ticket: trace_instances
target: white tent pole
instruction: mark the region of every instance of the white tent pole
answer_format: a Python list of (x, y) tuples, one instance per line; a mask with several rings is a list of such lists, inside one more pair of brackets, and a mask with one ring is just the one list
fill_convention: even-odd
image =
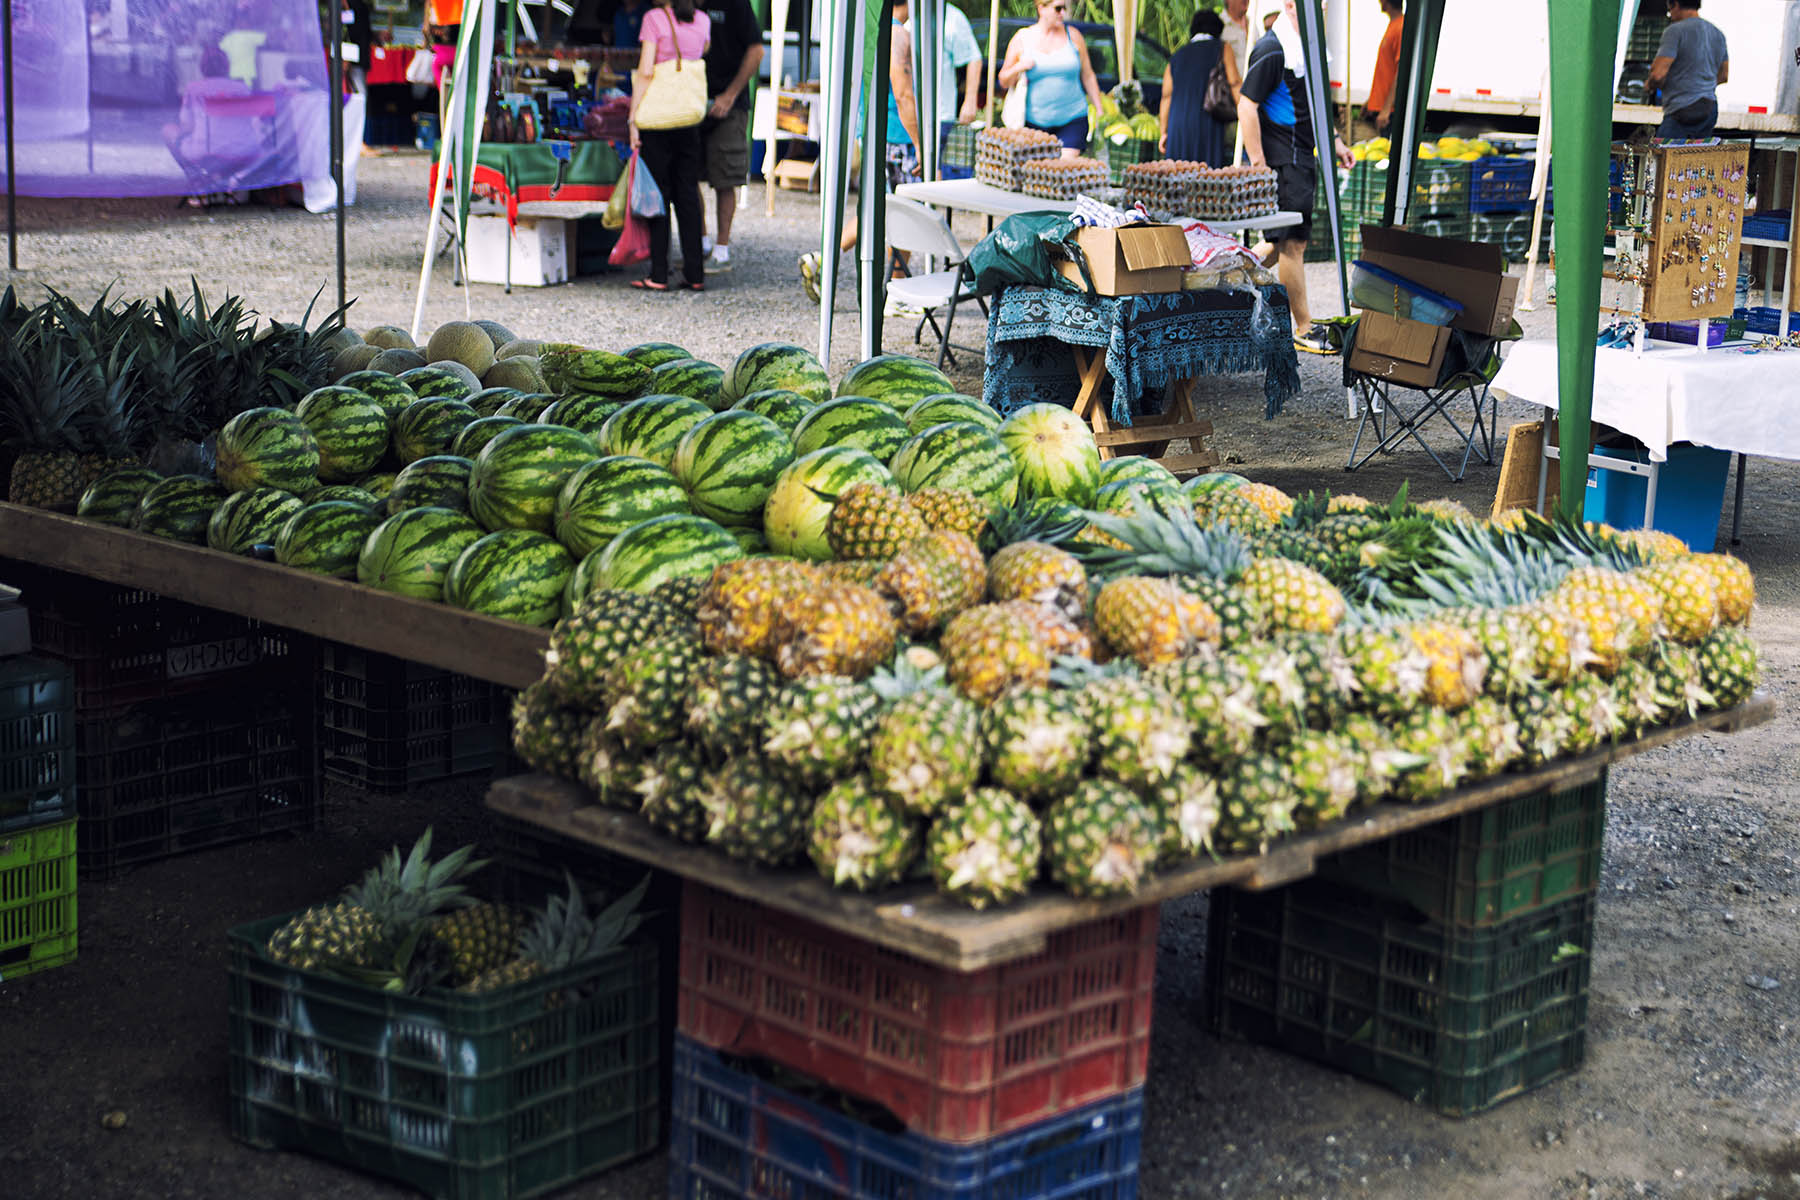
[(457, 252), (463, 267), (465, 311), (472, 310), (463, 245), (473, 169), (480, 144), (480, 113), (485, 110), (492, 56), (493, 10), (487, 0), (465, 0), (464, 18), (451, 71), (451, 93), (440, 133), (439, 162), (435, 178), (411, 336), (418, 341), (435, 256), (433, 250), (452, 155), (457, 156), (461, 164), (457, 176)]
[(995, 98), (999, 60), (998, 33), (1000, 22), (1000, 0), (992, 0), (990, 11), (989, 33), (987, 51), (987, 85), (984, 123), (992, 127), (996, 121)]
[(781, 89), (785, 71), (786, 36), (789, 17), (789, 0), (772, 0), (770, 41), (773, 61), (771, 65), (769, 89), (771, 118), (764, 156), (765, 200), (766, 215), (773, 216), (776, 190), (774, 169), (776, 161)]
[(938, 110), (939, 75), (945, 0), (915, 0), (912, 16), (915, 89), (922, 142), (917, 148), (920, 159), (921, 179), (932, 182), (937, 179), (940, 140)]
[(822, 102), (826, 105), (821, 153), (821, 188), (819, 357), (823, 366), (830, 367), (840, 240), (847, 194), (849, 148), (855, 139), (849, 124), (855, 83), (860, 77), (862, 55), (861, 0), (820, 0), (820, 8), (828, 14), (822, 70)]
[(892, 35), (890, 11), (885, 4), (856, 0), (865, 25), (858, 40), (868, 60), (861, 71), (865, 97), (859, 203), (861, 214), (856, 252), (862, 266), (859, 340), (860, 358), (866, 360), (881, 353), (883, 311), (889, 267), (885, 235), (886, 157), (886, 107), (891, 88), (889, 55)]
[(1134, 79), (1133, 69), (1134, 61), (1135, 37), (1138, 21), (1138, 0), (1113, 0), (1115, 46), (1118, 62), (1118, 76), (1121, 83)]
[(1525, 274), (1517, 307), (1522, 311), (1535, 311), (1534, 294), (1538, 257), (1548, 196), (1552, 144), (1551, 96), (1546, 72), (1540, 90), (1540, 117), (1532, 193), (1534, 200), (1533, 220)]

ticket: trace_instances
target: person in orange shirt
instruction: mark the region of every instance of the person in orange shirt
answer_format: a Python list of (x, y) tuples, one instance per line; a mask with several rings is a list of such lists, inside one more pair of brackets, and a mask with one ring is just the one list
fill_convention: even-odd
[(1404, 24), (1404, 0), (1380, 0), (1381, 9), (1388, 15), (1388, 24), (1381, 40), (1377, 55), (1377, 61), (1364, 112), (1380, 136), (1390, 136), (1395, 87), (1401, 50)]

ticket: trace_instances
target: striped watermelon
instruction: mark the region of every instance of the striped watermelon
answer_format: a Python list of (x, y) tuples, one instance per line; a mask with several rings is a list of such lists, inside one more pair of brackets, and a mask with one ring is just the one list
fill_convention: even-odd
[(1145, 479), (1178, 487), (1178, 482), (1173, 474), (1161, 465), (1143, 456), (1132, 455), (1103, 460), (1099, 467), (1098, 480), (1101, 486), (1127, 479)]
[(736, 538), (722, 526), (703, 517), (677, 514), (655, 517), (625, 529), (597, 554), (596, 563), (589, 573), (589, 592), (598, 587), (647, 593), (669, 579), (691, 576), (708, 576), (717, 565), (743, 557)]
[(1070, 410), (1054, 404), (1040, 403), (1025, 406), (1012, 414), (999, 426), (998, 435), (1018, 464), (1020, 492), (1029, 497), (1050, 497), (1065, 500), (1084, 508), (1091, 503), (1099, 482), (1100, 454), (1089, 425)]
[(1095, 511), (1122, 516), (1129, 516), (1150, 511), (1173, 510), (1183, 507), (1179, 486), (1150, 476), (1138, 476), (1120, 479), (1102, 485), (1097, 489), (1091, 508)]
[(544, 535), (529, 530), (509, 529), (488, 534), (469, 545), (453, 563), (444, 582), (443, 599), (448, 605), (530, 625), (548, 626), (560, 615), (563, 594), (576, 562), (563, 546)]
[(762, 527), (738, 527), (727, 527), (737, 540), (745, 556), (765, 555), (770, 551), (766, 535)]
[(284, 566), (345, 579), (355, 578), (358, 560), (369, 535), (380, 525), (382, 518), (372, 511), (349, 501), (328, 501), (304, 506), (288, 518), (277, 531), (274, 541), (276, 561)]
[(365, 585), (421, 599), (441, 600), (446, 573), (461, 553), (481, 537), (483, 531), (467, 515), (447, 508), (425, 507), (410, 509), (387, 518), (368, 535), (357, 562), (357, 579)]
[(199, 545), (205, 543), (208, 524), (212, 514), (228, 493), (213, 480), (199, 475), (185, 474), (168, 477), (148, 488), (141, 497), (132, 522), (132, 528), (146, 534)]
[(904, 420), (910, 432), (917, 434), (934, 425), (952, 421), (969, 421), (997, 430), (1002, 422), (1001, 415), (979, 398), (957, 393), (943, 393), (927, 397), (905, 410)]
[(380, 472), (367, 475), (356, 481), (355, 485), (375, 497), (379, 504), (388, 497), (397, 478), (397, 474), (390, 472)]
[(442, 507), (465, 513), (470, 511), (470, 484), (474, 463), (469, 458), (451, 455), (432, 455), (412, 462), (398, 473), (384, 503), (384, 512), (388, 515), (418, 507)]
[(341, 501), (359, 504), (370, 509), (384, 502), (372, 493), (359, 486), (347, 484), (321, 485), (300, 498), (308, 505), (332, 501)]
[(802, 347), (790, 343), (770, 342), (754, 346), (740, 353), (727, 377), (725, 391), (728, 401), (734, 402), (762, 389), (786, 389), (797, 393), (814, 404), (822, 403), (832, 397), (830, 377), (814, 354)]
[(790, 438), (797, 425), (814, 407), (813, 403), (796, 392), (779, 388), (771, 388), (753, 392), (737, 400), (733, 406), (733, 410), (753, 412), (773, 420)]
[(479, 418), (471, 406), (459, 400), (425, 397), (408, 406), (394, 421), (392, 431), (393, 449), (402, 463), (410, 463), (425, 457), (445, 454), (463, 428)]
[(932, 427), (911, 438), (890, 463), (895, 481), (908, 493), (927, 488), (947, 488), (967, 490), (992, 506), (1010, 506), (1016, 497), (1018, 484), (1018, 466), (996, 432), (971, 422), (949, 422)]
[(691, 352), (680, 346), (669, 342), (653, 341), (640, 344), (623, 351), (623, 355), (644, 366), (652, 369), (666, 362), (692, 357)]
[(666, 467), (671, 463), (678, 442), (688, 429), (712, 413), (706, 405), (690, 398), (663, 394), (653, 394), (635, 400), (609, 418), (603, 426), (598, 440), (601, 451), (607, 455), (628, 455), (647, 459)]
[(877, 356), (855, 366), (839, 382), (837, 394), (841, 396), (860, 396), (883, 401), (898, 412), (904, 413), (915, 404), (930, 396), (954, 392), (955, 388), (947, 376), (928, 361), (910, 355), (887, 354)]
[(95, 479), (83, 492), (77, 505), (77, 515), (111, 525), (127, 528), (131, 527), (139, 503), (145, 493), (164, 477), (150, 468), (127, 467), (109, 471)]
[(1196, 495), (1210, 494), (1217, 491), (1234, 490), (1249, 482), (1247, 478), (1239, 474), (1227, 472), (1208, 472), (1193, 477), (1180, 486), (1183, 494)]
[(889, 484), (893, 481), (888, 469), (869, 452), (849, 447), (827, 447), (798, 458), (781, 473), (764, 507), (764, 531), (769, 548), (777, 554), (822, 561), (832, 556), (824, 531), (835, 498), (857, 482)]
[(273, 487), (299, 495), (317, 484), (320, 464), (319, 448), (308, 426), (291, 412), (275, 407), (258, 407), (241, 412), (229, 420), (217, 435), (216, 470), (218, 481), (229, 491), (239, 491), (261, 486)]
[(517, 418), (497, 415), (479, 418), (464, 427), (453, 440), (448, 453), (473, 460), (484, 446), (502, 431), (526, 423)]
[(646, 459), (627, 456), (608, 456), (584, 464), (570, 476), (558, 496), (552, 520), (556, 538), (579, 559), (604, 546), (625, 529), (651, 517), (689, 512), (688, 497), (673, 472)]
[(364, 370), (348, 375), (337, 381), (337, 385), (355, 388), (369, 397), (382, 408), (391, 421), (400, 411), (420, 397), (410, 387), (395, 376), (380, 371)]
[(600, 395), (576, 394), (551, 402), (537, 416), (536, 423), (570, 428), (596, 438), (606, 419), (624, 407), (625, 402)]
[(489, 530), (508, 528), (532, 529), (547, 534), (552, 530), (555, 504), (564, 485), (580, 466), (602, 456), (592, 439), (579, 431), (551, 425), (524, 425), (504, 431), (487, 444), (476, 460), (469, 487), (470, 511)]
[(729, 526), (760, 526), (763, 504), (781, 471), (793, 460), (796, 451), (785, 433), (770, 419), (751, 412), (726, 411), (700, 421), (682, 437), (672, 461), (672, 471), (686, 489), (694, 512)]
[(433, 364), (406, 370), (399, 375), (398, 379), (410, 387), (419, 398), (439, 398), (466, 401), (482, 389), (477, 386), (471, 386), (463, 376), (441, 365)]
[(364, 392), (339, 385), (316, 389), (301, 400), (294, 413), (311, 431), (318, 446), (320, 479), (333, 482), (348, 481), (368, 472), (381, 460), (389, 445), (389, 422), (386, 412)]
[(653, 369), (648, 393), (684, 396), (701, 402), (713, 411), (721, 411), (730, 407), (731, 401), (724, 392), (725, 374), (723, 369), (715, 364), (694, 358), (667, 361)]
[(806, 415), (794, 431), (793, 438), (796, 455), (804, 455), (830, 446), (840, 446), (864, 450), (885, 464), (905, 444), (911, 435), (903, 419), (892, 407), (878, 400), (853, 396), (840, 398), (818, 406)]
[(500, 405), (493, 414), (515, 418), (525, 423), (536, 423), (537, 416), (544, 408), (559, 398), (553, 393), (521, 392)]
[(494, 387), (485, 389), (468, 398), (468, 402), (480, 416), (491, 416), (497, 414), (503, 405), (526, 394), (518, 388), (508, 387)]
[(271, 488), (257, 488), (232, 494), (219, 504), (210, 517), (206, 533), (206, 544), (213, 549), (232, 554), (250, 554), (257, 545), (272, 544), (278, 530), (287, 518), (305, 506), (297, 496)]

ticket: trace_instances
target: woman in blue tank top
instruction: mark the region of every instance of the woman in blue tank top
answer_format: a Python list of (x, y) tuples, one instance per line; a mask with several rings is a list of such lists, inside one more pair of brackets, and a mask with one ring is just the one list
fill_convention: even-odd
[(1083, 35), (1066, 24), (1069, 0), (1039, 0), (1035, 24), (1019, 31), (1011, 40), (999, 76), (999, 84), (1008, 90), (1024, 78), (1026, 86), (1026, 125), (1053, 134), (1062, 142), (1065, 158), (1081, 154), (1087, 145), (1088, 103), (1100, 108), (1101, 96)]

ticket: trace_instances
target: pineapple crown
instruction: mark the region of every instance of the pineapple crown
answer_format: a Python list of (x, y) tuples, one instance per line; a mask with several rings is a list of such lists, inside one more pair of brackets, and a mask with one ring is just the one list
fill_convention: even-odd
[(346, 901), (371, 913), (381, 922), (385, 938), (406, 938), (432, 916), (451, 909), (467, 907), (475, 903), (460, 882), (487, 864), (486, 860), (472, 860), (474, 846), (464, 846), (435, 862), (429, 858), (434, 829), (427, 827), (403, 861), (398, 847), (392, 847), (379, 865), (371, 869), (343, 895)]
[(520, 957), (536, 962), (551, 971), (599, 956), (624, 942), (641, 926), (645, 916), (637, 911), (648, 890), (651, 877), (647, 872), (638, 884), (593, 915), (588, 912), (588, 904), (573, 876), (565, 870), (567, 896), (551, 896), (544, 909), (520, 935)]
[(946, 667), (939, 661), (917, 662), (906, 654), (899, 654), (890, 665), (881, 669), (867, 680), (868, 685), (885, 701), (890, 703), (919, 692), (943, 690), (946, 686)]
[(1069, 504), (1052, 499), (1020, 497), (1013, 505), (997, 507), (990, 512), (988, 519), (988, 536), (983, 541), (991, 541), (992, 550), (1030, 540), (1060, 547), (1071, 541), (1085, 529), (1088, 521), (1081, 510)]
[(1093, 684), (1113, 679), (1139, 677), (1142, 673), (1135, 662), (1128, 657), (1119, 657), (1103, 665), (1077, 656), (1059, 655), (1054, 660), (1050, 674), (1050, 682), (1055, 686), (1070, 690), (1079, 690)]
[(1126, 517), (1100, 513), (1088, 514), (1094, 527), (1126, 544), (1126, 551), (1104, 546), (1083, 546), (1079, 552), (1091, 576), (1137, 574), (1157, 576), (1204, 575), (1228, 583), (1235, 582), (1251, 564), (1250, 546), (1239, 532), (1227, 524), (1215, 523), (1203, 529), (1188, 508), (1159, 509)]
[(1314, 528), (1330, 514), (1331, 494), (1328, 490), (1322, 493), (1309, 491), (1294, 498), (1292, 509), (1284, 516), (1278, 528), (1288, 530), (1309, 531)]

